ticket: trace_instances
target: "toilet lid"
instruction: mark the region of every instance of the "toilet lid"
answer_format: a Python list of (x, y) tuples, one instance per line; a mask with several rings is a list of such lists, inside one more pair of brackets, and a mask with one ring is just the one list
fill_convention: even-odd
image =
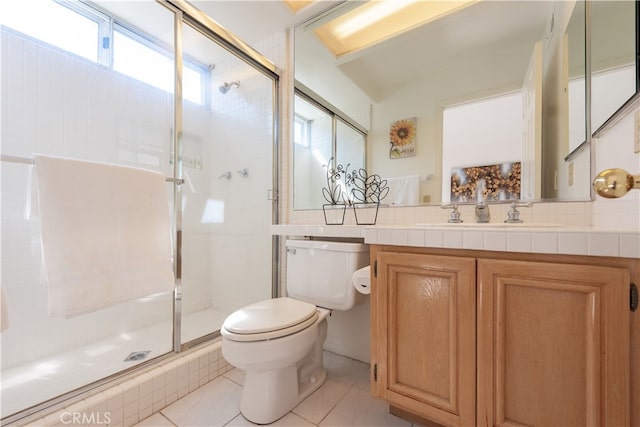
[(238, 340), (270, 339), (294, 333), (314, 323), (318, 315), (317, 309), (315, 305), (285, 297), (256, 302), (234, 312), (226, 318), (221, 333), (231, 338), (231, 334)]

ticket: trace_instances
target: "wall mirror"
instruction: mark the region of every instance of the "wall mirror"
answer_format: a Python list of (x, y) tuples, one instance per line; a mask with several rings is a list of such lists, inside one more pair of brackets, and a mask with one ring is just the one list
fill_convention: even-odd
[[(349, 116), (367, 130), (366, 168), (389, 180), (418, 186), (418, 190), (394, 196), (385, 202), (391, 205), (441, 204), (452, 200), (469, 201), (469, 193), (458, 195), (452, 192), (452, 174), (469, 167), (492, 166), (496, 171), (520, 173), (518, 194), (508, 189), (495, 197), (550, 201), (589, 200), (591, 179), (590, 146), (587, 134), (585, 95), (585, 1), (530, 1), (514, 2), (474, 2), (417, 27), (364, 48), (337, 55), (330, 52), (317, 36), (317, 29), (363, 2), (347, 1), (295, 28), (295, 77), (297, 81)], [(635, 73), (635, 50), (631, 57), (621, 52), (613, 53), (609, 45), (623, 46), (622, 40), (635, 40), (635, 14), (622, 11), (624, 7), (634, 8), (635, 1), (597, 1), (593, 8), (594, 22), (601, 28), (593, 33), (594, 45), (601, 44), (597, 58), (602, 72), (628, 67)], [(413, 152), (395, 157), (391, 154), (390, 134), (394, 125), (409, 120), (414, 133)], [(294, 174), (294, 209), (321, 208), (321, 189), (303, 186)], [(593, 101), (612, 106), (623, 103), (635, 90), (635, 77), (632, 92), (612, 99), (602, 90), (605, 100)], [(632, 16), (622, 21), (610, 15)], [(322, 173), (321, 165), (311, 165), (307, 168), (316, 168)], [(608, 117), (611, 111), (597, 114)]]

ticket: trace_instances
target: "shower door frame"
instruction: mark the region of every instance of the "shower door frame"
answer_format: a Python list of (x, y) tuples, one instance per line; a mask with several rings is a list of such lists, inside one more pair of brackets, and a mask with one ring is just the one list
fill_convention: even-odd
[[(279, 171), (279, 145), (278, 141), (279, 131), (279, 76), (275, 64), (230, 32), (218, 24), (210, 17), (184, 0), (155, 0), (160, 4), (174, 12), (175, 87), (174, 94), (174, 130), (173, 139), (175, 146), (173, 150), (174, 176), (177, 180), (174, 186), (175, 248), (174, 268), (176, 283), (174, 294), (173, 333), (173, 351), (177, 353), (220, 336), (220, 331), (215, 331), (185, 343), (181, 343), (182, 295), (182, 204), (176, 201), (182, 200), (182, 188), (183, 176), (181, 151), (183, 110), (182, 85), (183, 62), (182, 25), (187, 24), (272, 80), (273, 99), (272, 184), (272, 224), (277, 224), (279, 220), (279, 199), (278, 195)], [(277, 236), (272, 236), (272, 254), (271, 295), (275, 298), (278, 294), (279, 273), (278, 269), (280, 241)]]

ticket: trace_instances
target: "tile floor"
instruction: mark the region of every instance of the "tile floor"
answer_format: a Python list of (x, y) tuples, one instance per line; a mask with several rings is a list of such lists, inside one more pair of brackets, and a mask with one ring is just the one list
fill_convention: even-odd
[[(411, 427), (412, 423), (389, 414), (387, 404), (370, 396), (369, 388), (369, 365), (358, 361), (325, 351), (324, 362), (328, 375), (326, 383), (286, 415), (270, 425), (303, 427), (308, 426), (333, 426), (337, 427), (358, 426), (404, 426)], [(243, 370), (234, 369), (210, 382), (136, 425), (140, 427), (145, 427), (246, 426), (255, 425), (241, 416), (239, 408), (244, 376)]]

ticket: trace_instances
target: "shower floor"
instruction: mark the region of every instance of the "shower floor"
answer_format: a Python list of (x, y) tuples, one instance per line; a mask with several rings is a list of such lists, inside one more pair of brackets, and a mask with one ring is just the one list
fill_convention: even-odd
[[(7, 416), (80, 387), (141, 363), (146, 360), (165, 354), (172, 350), (171, 326), (167, 321), (150, 327), (131, 331), (78, 348), (25, 364), (2, 372), (1, 377), (1, 417)], [(182, 342), (186, 342), (220, 329), (224, 320), (228, 314), (214, 309), (206, 309), (200, 311), (184, 315), (182, 321)], [(124, 361), (128, 354), (139, 351), (150, 351), (144, 360)]]

